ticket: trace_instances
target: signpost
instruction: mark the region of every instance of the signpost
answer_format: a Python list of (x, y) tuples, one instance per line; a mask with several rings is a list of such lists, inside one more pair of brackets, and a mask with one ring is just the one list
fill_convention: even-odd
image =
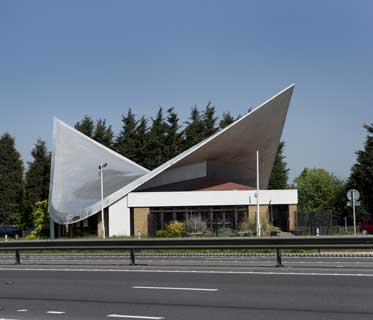
[(357, 201), (360, 199), (360, 195), (358, 191), (355, 189), (350, 189), (347, 193), (347, 199), (349, 200), (347, 203), (348, 206), (352, 206), (353, 212), (353, 217), (354, 231), (354, 235), (357, 235), (356, 226), (356, 216), (355, 207), (360, 205), (360, 201)]

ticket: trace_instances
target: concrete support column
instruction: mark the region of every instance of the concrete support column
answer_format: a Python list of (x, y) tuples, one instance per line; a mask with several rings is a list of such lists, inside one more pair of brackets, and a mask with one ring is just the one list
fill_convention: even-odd
[(101, 213), (100, 213), (98, 214), (97, 215), (97, 235), (99, 239), (102, 239), (103, 238), (102, 234), (103, 236), (102, 229), (102, 222)]
[(137, 235), (140, 230), (142, 236), (143, 235), (148, 235), (149, 226), (148, 225), (148, 220), (149, 212), (150, 212), (149, 208), (134, 208), (134, 212), (133, 216), (134, 220), (134, 236), (138, 236)]
[(293, 204), (288, 206), (289, 208), (289, 231), (294, 231), (296, 227), (297, 211), (297, 205), (295, 204)]
[[(265, 221), (268, 222), (269, 222), (269, 206), (267, 205), (260, 205), (260, 219)], [(256, 211), (257, 209), (256, 205), (249, 205), (248, 208), (248, 214), (250, 219), (255, 219), (256, 215)]]
[(55, 239), (55, 226), (54, 222), (52, 218), (50, 218), (50, 237), (51, 239)]

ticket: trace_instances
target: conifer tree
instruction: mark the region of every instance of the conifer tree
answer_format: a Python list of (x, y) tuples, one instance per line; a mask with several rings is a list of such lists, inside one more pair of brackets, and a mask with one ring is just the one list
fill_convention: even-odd
[(268, 186), (268, 189), (284, 189), (288, 188), (288, 177), (289, 169), (287, 168), (287, 164), (285, 160), (286, 157), (284, 156), (283, 152), (285, 144), (284, 142), (280, 142), (275, 159), (272, 170), (271, 175)]
[(100, 119), (96, 122), (92, 138), (98, 142), (104, 145), (109, 148), (113, 148), (113, 136), (114, 136), (111, 125), (107, 126), (106, 124), (106, 120), (104, 119)]
[(91, 138), (93, 137), (94, 127), (94, 122), (91, 117), (90, 117), (87, 115), (85, 115), (81, 121), (76, 123), (75, 125), (75, 129), (79, 130), (81, 132)]
[(181, 134), (179, 131), (180, 127), (179, 123), (179, 119), (176, 113), (173, 108), (169, 108), (167, 111), (168, 113), (166, 127), (166, 153), (165, 157), (167, 160), (172, 158), (179, 154), (181, 150), (182, 146), (181, 145), (182, 141), (181, 140)]
[(5, 133), (0, 138), (0, 224), (10, 224), (17, 223), (22, 209), (23, 191), (23, 164), (19, 153), (15, 147), (15, 140), (9, 133)]
[(157, 167), (162, 164), (167, 160), (166, 157), (167, 148), (166, 143), (166, 124), (163, 115), (163, 111), (162, 107), (160, 107), (155, 118), (152, 118), (152, 124), (148, 132), (147, 147), (147, 157), (145, 167), (151, 170)]
[(369, 214), (373, 215), (373, 124), (370, 125), (364, 125), (364, 127), (367, 131), (367, 135), (364, 147), (364, 149), (357, 152), (357, 160), (356, 164), (352, 167), (349, 181), (348, 185), (356, 189), (360, 192), (362, 205), (363, 205)]
[(191, 111), (191, 114), (189, 119), (186, 123), (186, 127), (184, 131), (183, 146), (184, 150), (189, 148), (195, 145), (200, 142), (204, 139), (204, 124), (197, 106), (194, 106)]
[(213, 106), (211, 102), (209, 102), (206, 106), (202, 116), (203, 126), (203, 139), (204, 139), (211, 136), (216, 133), (219, 130), (216, 126), (217, 119), (215, 107)]
[(50, 154), (47, 149), (46, 144), (42, 139), (38, 139), (36, 143), (34, 148), (31, 153), (33, 160), (32, 162), (28, 162), (28, 169), (26, 173), (25, 184), (25, 196), (23, 218), (23, 225), (26, 227), (31, 227), (33, 222), (32, 213), (35, 203), (39, 201), (43, 201), (48, 199), (49, 191), (50, 169), (51, 162), (51, 158)]
[(235, 120), (231, 114), (229, 113), (231, 112), (224, 112), (221, 120), (220, 121), (219, 125), (220, 129), (223, 129), (233, 123)]
[(136, 155), (136, 132), (137, 122), (134, 114), (130, 108), (126, 115), (122, 115), (122, 128), (119, 134), (115, 140), (114, 148), (117, 152), (130, 159), (135, 161)]
[(134, 143), (135, 148), (134, 153), (135, 153), (133, 161), (143, 166), (145, 166), (147, 157), (147, 125), (147, 121), (146, 119), (143, 115), (138, 122), (138, 124), (135, 131), (135, 145)]

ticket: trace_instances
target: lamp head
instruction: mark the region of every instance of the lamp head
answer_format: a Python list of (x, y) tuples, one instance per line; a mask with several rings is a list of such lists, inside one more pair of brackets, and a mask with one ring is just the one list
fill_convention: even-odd
[(99, 170), (101, 170), (106, 167), (107, 167), (107, 163), (103, 163), (105, 164), (101, 164), (98, 166)]

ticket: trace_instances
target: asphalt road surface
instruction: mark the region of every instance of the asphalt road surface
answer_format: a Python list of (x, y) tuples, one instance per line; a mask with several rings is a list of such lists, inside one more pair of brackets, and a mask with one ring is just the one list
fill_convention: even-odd
[(18, 266), (13, 264), (12, 256), (2, 256), (0, 264), (0, 319), (156, 319), (346, 319), (373, 319), (373, 258), (367, 257), (354, 258), (348, 257), (284, 257), (285, 268), (275, 268), (275, 257), (142, 257), (137, 259), (138, 266), (129, 266), (128, 257), (102, 256), (33, 256), (22, 256), (22, 264)]

